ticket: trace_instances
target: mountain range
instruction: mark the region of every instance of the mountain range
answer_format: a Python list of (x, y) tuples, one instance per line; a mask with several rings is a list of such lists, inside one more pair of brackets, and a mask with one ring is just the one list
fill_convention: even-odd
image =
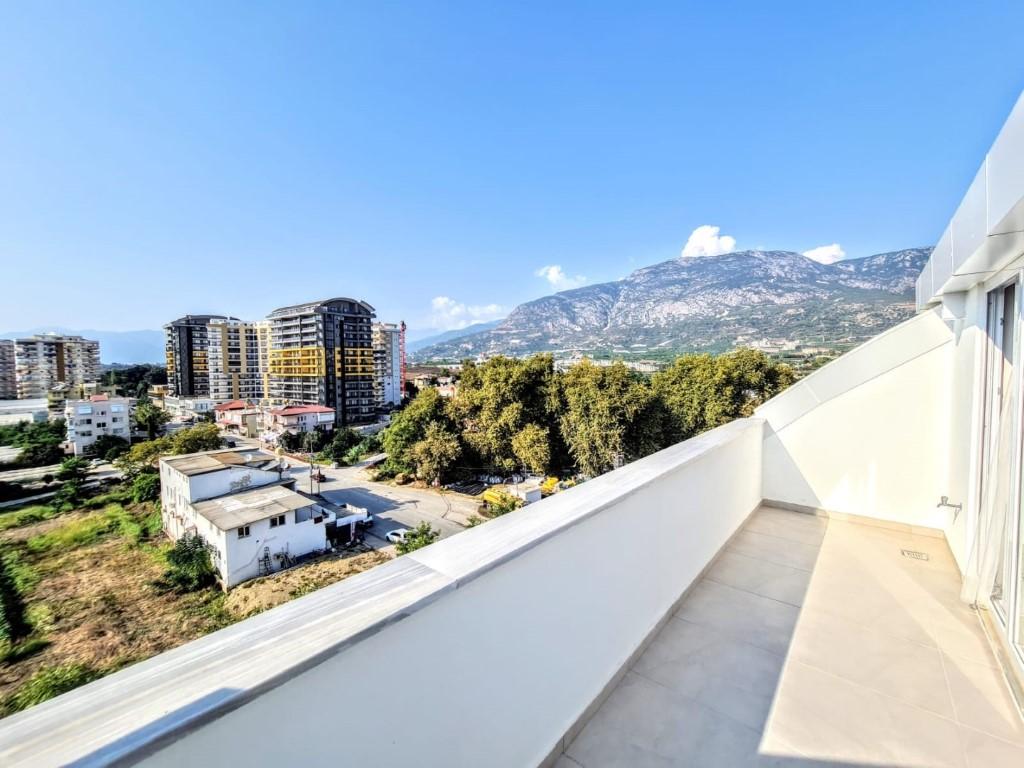
[(503, 321), (496, 320), (488, 322), (472, 324), (464, 327), (426, 336), (418, 339), (407, 341), (406, 346), (407, 353), (411, 354), (428, 347), (455, 339), (493, 329)]
[(458, 336), (419, 349), (414, 356), (420, 360), (457, 360), (484, 354), (525, 354), (538, 352), (647, 355), (699, 351), (717, 352), (763, 340), (830, 346), (858, 343), (914, 314), (914, 283), (932, 248), (912, 248), (824, 265), (795, 252), (750, 250), (712, 256), (678, 258), (636, 270), (621, 280), (561, 292), (519, 305), (495, 327)]

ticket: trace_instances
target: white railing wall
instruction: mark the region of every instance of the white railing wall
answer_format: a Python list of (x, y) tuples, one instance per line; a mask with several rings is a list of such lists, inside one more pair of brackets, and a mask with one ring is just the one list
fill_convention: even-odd
[(559, 751), (561, 743), (761, 500), (763, 421), (747, 418), (721, 427), (555, 496), (149, 660), (0, 722), (0, 765), (104, 764), (122, 758), (154, 766), (338, 764), (342, 765), (535, 766)]
[(849, 352), (804, 379), (758, 409), (757, 415), (765, 420), (764, 472), (764, 498), (769, 501), (944, 530), (951, 524), (950, 509), (936, 507), (941, 495), (951, 495), (949, 468), (951, 363), (955, 335), (938, 307), (918, 315)]

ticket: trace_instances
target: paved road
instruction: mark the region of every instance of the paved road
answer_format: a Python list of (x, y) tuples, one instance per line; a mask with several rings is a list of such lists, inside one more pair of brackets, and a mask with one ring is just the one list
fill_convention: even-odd
[[(337, 504), (348, 504), (367, 509), (375, 518), (375, 525), (368, 533), (382, 540), (386, 533), (397, 528), (414, 528), (424, 520), (441, 533), (442, 539), (465, 530), (464, 520), (477, 513), (477, 501), (455, 494), (448, 493), (442, 494), (432, 490), (390, 485), (371, 481), (364, 469), (375, 461), (384, 458), (382, 453), (355, 466), (336, 469), (317, 465), (328, 479), (310, 487), (309, 466), (290, 457), (286, 459), (292, 467), (290, 474), (295, 477), (297, 489), (307, 492), (319, 492), (327, 501)], [(259, 448), (256, 440), (236, 438), (238, 447)]]
[(17, 469), (0, 472), (0, 480), (10, 482), (32, 480), (40, 478), (47, 474), (55, 474), (60, 468), (60, 464), (55, 464), (46, 466)]
[[(433, 490), (394, 486), (371, 481), (364, 470), (369, 461), (358, 466), (335, 469), (326, 468), (322, 470), (328, 479), (316, 485), (325, 499), (336, 504), (345, 503), (364, 508), (376, 518), (371, 534), (381, 539), (389, 531), (399, 528), (414, 528), (424, 520), (441, 533), (443, 538), (465, 530), (464, 520), (476, 513), (476, 502), (448, 493), (442, 494)], [(309, 490), (308, 469), (299, 466), (295, 473), (300, 489)]]

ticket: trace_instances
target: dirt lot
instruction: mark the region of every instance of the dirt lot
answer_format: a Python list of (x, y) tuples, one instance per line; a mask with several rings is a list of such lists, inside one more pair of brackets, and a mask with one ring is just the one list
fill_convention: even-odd
[(358, 554), (341, 556), (335, 555), (326, 556), (285, 571), (238, 585), (226, 597), (224, 607), (231, 615), (241, 618), (249, 616), (371, 568), (390, 560), (394, 555), (378, 550)]
[(0, 698), (5, 697), (41, 669), (77, 663), (104, 673), (163, 651), (211, 631), (226, 623), (218, 614), (217, 595), (179, 595), (163, 592), (152, 585), (163, 574), (162, 554), (168, 544), (131, 546), (119, 535), (104, 536), (94, 543), (54, 553), (33, 554), (22, 545), (40, 534), (51, 533), (96, 513), (76, 513), (3, 532), (0, 539), (15, 545), (19, 560), (32, 583), (23, 596), (33, 628), (34, 645), (46, 643), (33, 653), (0, 663)]
[(0, 546), (7, 578), (16, 585), (32, 633), (13, 647), (0, 642), (0, 717), (14, 694), (31, 689), (34, 678), (74, 668), (81, 679), (65, 688), (106, 674), (179, 645), (254, 614), (388, 561), (393, 555), (381, 551), (328, 556), (240, 586), (227, 595), (214, 587), (183, 595), (158, 586), (166, 567), (165, 557), (171, 546), (161, 533), (157, 503), (133, 504), (124, 500), (92, 509), (82, 509), (0, 531)]

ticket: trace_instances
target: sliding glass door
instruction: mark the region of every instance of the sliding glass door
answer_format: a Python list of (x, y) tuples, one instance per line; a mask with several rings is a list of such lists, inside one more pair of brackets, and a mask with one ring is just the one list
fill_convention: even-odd
[(1024, 570), (1021, 565), (1024, 517), (1021, 513), (1021, 448), (1020, 387), (1018, 383), (1020, 371), (1020, 283), (1015, 279), (988, 293), (988, 347), (985, 398), (985, 438), (983, 442), (982, 509), (982, 529), (979, 545), (982, 551), (978, 598), (987, 593), (994, 617), (1018, 651), (1024, 651), (1024, 620), (1021, 603), (1024, 592)]

